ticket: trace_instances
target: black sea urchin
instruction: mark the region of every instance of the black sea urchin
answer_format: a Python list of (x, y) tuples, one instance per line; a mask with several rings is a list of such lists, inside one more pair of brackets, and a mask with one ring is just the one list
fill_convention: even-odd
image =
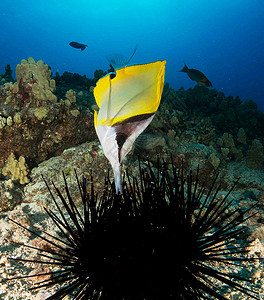
[(247, 218), (248, 209), (244, 211), (232, 208), (233, 200), (228, 199), (230, 192), (224, 197), (218, 197), (219, 187), (215, 189), (216, 177), (208, 190), (203, 187), (198, 188), (198, 170), (194, 177), (191, 172), (185, 177), (182, 170), (178, 170), (173, 166), (164, 165), (156, 170), (149, 166), (145, 168), (140, 167), (140, 181), (128, 177), (124, 181), (124, 195), (116, 195), (114, 186), (106, 182), (104, 195), (98, 200), (91, 184), (89, 193), (87, 189), (87, 182), (85, 178), (80, 182), (77, 180), (82, 201), (82, 210), (77, 208), (65, 181), (66, 199), (54, 185), (59, 201), (48, 186), (53, 200), (59, 212), (57, 215), (50, 210), (46, 210), (59, 232), (58, 236), (41, 237), (50, 244), (50, 249), (38, 249), (43, 258), (37, 261), (29, 260), (37, 263), (57, 266), (61, 269), (51, 273), (52, 277), (37, 284), (36, 289), (43, 287), (47, 288), (57, 283), (61, 284), (60, 290), (47, 299), (60, 299), (71, 294), (73, 299), (151, 299), (227, 299), (221, 291), (222, 284), (254, 299), (258, 299), (257, 292), (251, 280), (239, 274), (240, 264), (251, 260), (246, 258), (244, 248), (235, 246), (235, 241), (245, 229), (243, 223)]

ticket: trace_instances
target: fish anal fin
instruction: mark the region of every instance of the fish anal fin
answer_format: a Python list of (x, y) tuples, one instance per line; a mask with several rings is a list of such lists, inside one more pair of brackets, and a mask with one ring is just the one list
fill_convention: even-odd
[(114, 180), (115, 184), (116, 194), (122, 194), (123, 192), (122, 182), (121, 169), (121, 165), (116, 165), (114, 169), (113, 167), (114, 176)]

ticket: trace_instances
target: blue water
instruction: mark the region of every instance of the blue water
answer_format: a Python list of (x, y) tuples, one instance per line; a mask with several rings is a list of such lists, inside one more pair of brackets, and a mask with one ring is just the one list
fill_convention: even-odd
[[(0, 73), (4, 73), (5, 66), (8, 62), (13, 70), (20, 61), (31, 56), (36, 60), (41, 59), (52, 67), (53, 74), (57, 71), (61, 74), (65, 71), (74, 72), (91, 77), (96, 69), (108, 69), (108, 63), (104, 56), (113, 53), (119, 53), (129, 56), (137, 43), (138, 49), (130, 64), (143, 63), (166, 59), (166, 80), (173, 88), (177, 89), (182, 86), (186, 88), (193, 87), (196, 83), (190, 80), (186, 74), (178, 72), (183, 66), (185, 61), (189, 68), (194, 68), (203, 72), (212, 83), (214, 88), (228, 95), (239, 96), (242, 100), (251, 99), (258, 103), (259, 108), (264, 110), (264, 0), (159, 0), (138, 0), (102, 1), (75, 0), (45, 1), (33, 0), (14, 0), (12, 1), (1, 1), (0, 6), (1, 26)], [(77, 41), (88, 45), (87, 49), (82, 52), (69, 46), (70, 41)]]

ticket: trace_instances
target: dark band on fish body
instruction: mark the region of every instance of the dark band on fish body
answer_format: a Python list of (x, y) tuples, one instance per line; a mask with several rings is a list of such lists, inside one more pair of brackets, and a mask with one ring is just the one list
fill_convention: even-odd
[(154, 115), (154, 113), (149, 113), (151, 114), (146, 114), (138, 115), (131, 117), (121, 122), (114, 124), (113, 127), (115, 127), (116, 131), (116, 139), (118, 147), (118, 154), (119, 162), (121, 162), (121, 151), (123, 146), (126, 141), (132, 134), (135, 130), (136, 126), (137, 127), (143, 122)]
[(154, 115), (154, 113), (148, 113), (150, 114), (146, 114), (136, 115), (134, 116), (124, 120), (120, 122), (115, 123), (113, 126), (113, 127), (121, 125), (128, 123), (137, 122), (145, 120)]
[(126, 134), (121, 132), (122, 133), (118, 133), (116, 136), (116, 139), (118, 147), (118, 154), (119, 164), (121, 161), (121, 150), (124, 144), (128, 137)]
[(116, 139), (118, 147), (118, 158), (120, 164), (121, 162), (121, 150), (124, 144), (128, 137), (125, 133), (121, 132), (122, 133), (117, 133), (116, 135)]

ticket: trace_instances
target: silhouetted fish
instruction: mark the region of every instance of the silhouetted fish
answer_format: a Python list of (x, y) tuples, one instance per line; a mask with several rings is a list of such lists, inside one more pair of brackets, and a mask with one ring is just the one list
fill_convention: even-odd
[(81, 49), (81, 51), (85, 50), (86, 47), (88, 47), (88, 45), (86, 45), (76, 42), (72, 41), (74, 42), (70, 42), (69, 45), (74, 48), (79, 49)]
[(189, 69), (185, 63), (184, 62), (185, 67), (184, 65), (183, 69), (179, 71), (182, 72), (188, 73), (187, 74), (191, 80), (195, 81), (199, 84), (206, 87), (212, 87), (212, 84), (204, 74), (198, 70), (194, 69)]

